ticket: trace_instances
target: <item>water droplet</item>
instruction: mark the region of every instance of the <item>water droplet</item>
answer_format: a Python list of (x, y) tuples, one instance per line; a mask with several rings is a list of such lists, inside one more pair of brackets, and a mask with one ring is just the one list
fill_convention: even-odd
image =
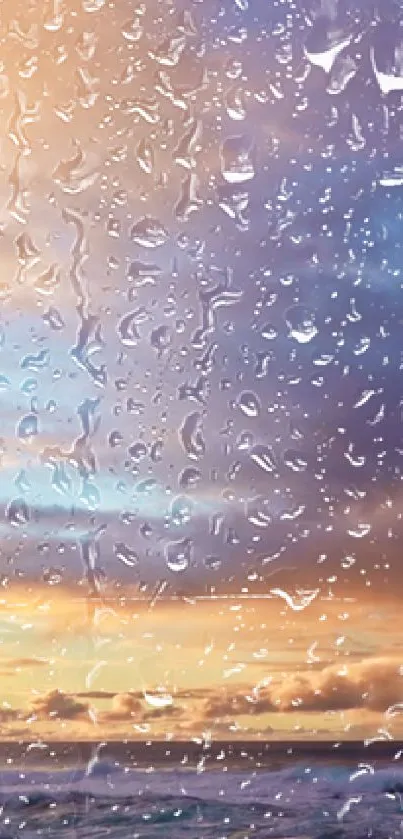
[(329, 94), (333, 95), (337, 95), (343, 92), (349, 83), (354, 77), (358, 70), (358, 65), (351, 56), (338, 56), (333, 66), (330, 79), (326, 89)]
[(374, 38), (374, 42), (370, 49), (370, 58), (375, 78), (380, 89), (383, 95), (387, 95), (394, 91), (403, 91), (403, 40), (400, 26), (388, 21), (384, 21), (378, 25)]
[(154, 156), (153, 149), (150, 143), (144, 138), (139, 142), (137, 147), (136, 154), (136, 158), (138, 163), (140, 167), (146, 174), (150, 174), (153, 170), (154, 164)]
[(117, 559), (119, 559), (122, 563), (128, 567), (135, 567), (139, 562), (138, 556), (136, 552), (131, 548), (122, 542), (114, 543), (114, 553)]
[(254, 440), (253, 435), (249, 432), (243, 430), (237, 438), (236, 442), (236, 446), (239, 451), (248, 451), (253, 445)]
[(210, 570), (216, 571), (220, 569), (222, 564), (222, 560), (217, 556), (211, 555), (205, 558), (204, 563), (206, 567)]
[(192, 553), (192, 543), (190, 539), (185, 539), (180, 541), (168, 543), (165, 547), (165, 558), (167, 567), (175, 573), (187, 570), (191, 561)]
[(270, 503), (267, 498), (258, 497), (247, 503), (246, 508), (246, 516), (248, 521), (255, 526), (259, 528), (267, 528), (272, 521), (272, 517), (270, 509)]
[(347, 530), (348, 534), (354, 538), (363, 538), (369, 534), (371, 530), (371, 524), (367, 522), (360, 522), (356, 528), (351, 528)]
[(334, 26), (336, 25), (324, 15), (317, 18), (312, 27), (307, 41), (305, 47), (305, 52), (306, 56), (311, 63), (323, 69), (326, 73), (330, 73), (337, 56), (350, 44), (351, 36)]
[(142, 339), (137, 327), (147, 319), (147, 314), (144, 309), (137, 309), (124, 315), (118, 323), (117, 330), (118, 335), (123, 345), (130, 347), (134, 347)]
[(48, 568), (45, 568), (42, 574), (43, 581), (48, 585), (52, 586), (56, 585), (60, 585), (63, 581), (63, 571), (59, 568), (52, 566)]
[(37, 380), (33, 378), (29, 378), (24, 381), (21, 385), (21, 390), (24, 394), (28, 395), (34, 392), (38, 387), (38, 382)]
[(31, 484), (29, 480), (28, 476), (25, 470), (21, 470), (18, 474), (14, 481), (15, 485), (20, 492), (25, 494), (31, 490)]
[(271, 594), (279, 597), (285, 600), (286, 603), (295, 611), (302, 611), (310, 605), (319, 593), (320, 589), (310, 590), (297, 590), (296, 593), (292, 594), (279, 588), (271, 589)]
[(270, 447), (262, 444), (257, 444), (250, 450), (250, 459), (265, 472), (274, 472), (276, 468), (276, 463), (273, 451)]
[(157, 486), (157, 482), (154, 478), (150, 478), (139, 482), (136, 486), (135, 491), (140, 494), (150, 495)]
[(53, 330), (58, 331), (64, 328), (65, 324), (61, 314), (57, 309), (51, 307), (44, 313), (43, 318), (44, 322)]
[(19, 498), (11, 501), (6, 508), (6, 517), (9, 523), (14, 526), (19, 526), (27, 524), (30, 518), (29, 509), (27, 504), (23, 498)]
[(139, 442), (134, 443), (129, 447), (128, 452), (130, 456), (135, 462), (139, 462), (146, 457), (147, 453), (147, 448), (146, 444), (142, 441), (137, 441)]
[(162, 440), (158, 440), (152, 444), (150, 451), (150, 457), (153, 462), (156, 463), (160, 462), (162, 460), (163, 452), (163, 445), (164, 445)]
[(193, 502), (185, 496), (178, 496), (172, 501), (170, 513), (172, 523), (176, 526), (181, 526), (188, 523), (191, 519), (193, 512)]
[(5, 376), (4, 375), (0, 375), (0, 391), (6, 391), (11, 387), (11, 383), (9, 379)]
[(187, 467), (180, 473), (178, 482), (181, 489), (191, 489), (195, 487), (201, 480), (202, 476), (201, 472), (197, 469), (192, 467)]
[(123, 441), (123, 436), (120, 431), (116, 430), (114, 430), (109, 434), (108, 439), (109, 446), (112, 448), (116, 448), (122, 445)]
[(163, 709), (173, 705), (173, 696), (163, 689), (159, 689), (161, 690), (151, 692), (147, 690), (143, 692), (144, 701), (153, 708), (158, 709)]
[(56, 463), (53, 467), (52, 484), (52, 488), (54, 489), (63, 495), (66, 495), (70, 493), (72, 488), (72, 482), (69, 476), (66, 471), (65, 467), (63, 463)]
[(258, 416), (260, 412), (260, 401), (255, 393), (251, 391), (245, 391), (239, 395), (238, 403), (239, 407), (243, 414), (250, 418), (253, 418)]
[(162, 325), (151, 331), (150, 339), (150, 343), (153, 348), (160, 354), (164, 352), (172, 343), (172, 338), (171, 333), (169, 329), (166, 325)]
[(122, 28), (122, 34), (124, 38), (128, 41), (133, 43), (138, 41), (142, 38), (144, 27), (142, 22), (139, 16), (136, 16), (131, 19), (125, 22)]
[(315, 323), (315, 315), (305, 307), (301, 305), (296, 305), (291, 307), (286, 311), (285, 316), (286, 323), (289, 328), (289, 336), (301, 344), (309, 343), (318, 333), (318, 329)]
[(21, 439), (29, 442), (34, 437), (38, 434), (38, 418), (36, 414), (31, 413), (24, 416), (20, 421), (17, 427), (17, 436)]
[(49, 351), (45, 349), (40, 351), (36, 355), (32, 354), (26, 355), (22, 360), (20, 365), (22, 369), (27, 369), (33, 372), (37, 372), (44, 368), (48, 365), (49, 361)]
[(205, 454), (205, 442), (202, 427), (202, 418), (200, 414), (195, 412), (188, 415), (184, 420), (179, 430), (179, 436), (183, 449), (190, 458), (196, 460), (200, 459)]
[(232, 184), (243, 183), (252, 179), (255, 175), (255, 169), (252, 157), (252, 145), (248, 137), (242, 136), (229, 137), (223, 143), (220, 150), (221, 164), (221, 172), (225, 181)]
[(57, 264), (53, 264), (43, 273), (38, 278), (35, 283), (35, 291), (43, 296), (51, 296), (60, 285), (61, 277), (61, 272), (60, 268)]
[(231, 87), (227, 92), (225, 98), (225, 103), (228, 116), (235, 121), (243, 121), (246, 117), (246, 111), (244, 103), (243, 90), (239, 87)]
[(80, 501), (86, 505), (90, 510), (96, 510), (100, 506), (101, 498), (99, 490), (97, 486), (89, 479), (85, 479), (82, 484), (82, 487), (80, 495)]
[(389, 706), (385, 713), (386, 718), (387, 717), (394, 717), (398, 715), (403, 714), (403, 705), (402, 701), (397, 703), (392, 704), (394, 705)]
[(106, 0), (82, 0), (83, 10), (88, 13), (95, 13), (99, 11), (104, 7)]
[(294, 472), (301, 472), (305, 471), (308, 467), (308, 460), (306, 456), (302, 453), (292, 449), (288, 449), (290, 450), (285, 451), (283, 458), (284, 464)]
[[(278, 337), (278, 331), (274, 325), (270, 323), (267, 323), (262, 327), (261, 334), (264, 339), (272, 341)], [(265, 365), (265, 370), (267, 370), (267, 365), (270, 360), (270, 356), (265, 354), (261, 361), (262, 371), (261, 375), (263, 375), (264, 367)]]
[(130, 235), (133, 242), (145, 248), (156, 248), (165, 244), (168, 238), (168, 233), (164, 226), (156, 219), (151, 217), (144, 217), (137, 222), (131, 229)]

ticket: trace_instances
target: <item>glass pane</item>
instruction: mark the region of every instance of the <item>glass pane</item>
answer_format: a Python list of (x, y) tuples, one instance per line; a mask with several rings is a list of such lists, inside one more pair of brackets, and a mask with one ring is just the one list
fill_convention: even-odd
[(401, 284), (403, 21), (399, 2), (359, 0), (147, 0), (2, 0), (0, 74), (0, 244), (2, 259), (0, 340), (1, 578), (0, 836), (59, 837), (271, 837), (396, 837), (401, 835), (402, 676), (400, 614), (402, 355)]

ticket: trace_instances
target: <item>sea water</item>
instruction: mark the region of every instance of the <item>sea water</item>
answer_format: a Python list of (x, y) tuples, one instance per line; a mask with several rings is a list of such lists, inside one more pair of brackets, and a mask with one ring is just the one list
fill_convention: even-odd
[(143, 769), (123, 768), (101, 761), (92, 767), (68, 768), (50, 772), (40, 767), (28, 772), (3, 769), (0, 778), (0, 836), (4, 839), (43, 837), (63, 839), (130, 839), (181, 839), (233, 839), (274, 837), (308, 839), (386, 839), (403, 836), (403, 769), (390, 765), (375, 769), (370, 763), (356, 766), (297, 763), (291, 767), (269, 770), (247, 771), (225, 767), (207, 770), (166, 767)]

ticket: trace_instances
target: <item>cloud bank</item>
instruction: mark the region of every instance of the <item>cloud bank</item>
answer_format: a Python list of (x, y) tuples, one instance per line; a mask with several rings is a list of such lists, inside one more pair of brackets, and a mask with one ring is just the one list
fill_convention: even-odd
[(204, 716), (209, 719), (248, 714), (253, 715), (284, 712), (293, 713), (297, 711), (314, 712), (340, 711), (360, 708), (383, 713), (392, 705), (399, 702), (403, 694), (403, 669), (398, 658), (379, 657), (364, 660), (350, 664), (333, 664), (324, 668), (320, 671), (302, 672), (289, 674), (280, 680), (273, 680), (269, 685), (260, 690), (230, 693), (226, 691), (218, 691), (208, 698), (204, 706)]
[[(139, 691), (116, 692), (110, 691), (94, 691), (69, 693), (56, 689), (34, 696), (29, 703), (28, 708), (12, 708), (5, 705), (0, 711), (0, 721), (4, 731), (18, 721), (25, 724), (35, 731), (37, 725), (58, 726), (62, 721), (70, 723), (73, 731), (90, 734), (91, 728), (105, 737), (110, 732), (157, 724), (159, 730), (186, 732), (187, 736), (205, 726), (217, 733), (224, 726), (235, 725), (235, 730), (245, 730), (242, 718), (254, 718), (253, 727), (255, 732), (276, 732), (275, 716), (291, 716), (306, 714), (314, 720), (324, 713), (349, 712), (367, 715), (369, 720), (395, 717), (392, 709), (400, 708), (403, 691), (403, 668), (398, 657), (379, 656), (349, 663), (344, 660), (318, 670), (296, 672), (267, 678), (262, 688), (239, 684), (231, 689), (178, 690), (177, 694), (173, 693), (171, 704), (150, 708), (145, 696)], [(101, 708), (96, 704), (102, 701)]]

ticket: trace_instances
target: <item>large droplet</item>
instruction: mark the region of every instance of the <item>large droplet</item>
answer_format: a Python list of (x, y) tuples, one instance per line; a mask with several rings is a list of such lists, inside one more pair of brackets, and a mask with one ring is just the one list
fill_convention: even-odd
[(27, 524), (30, 518), (29, 507), (23, 498), (17, 498), (9, 503), (6, 509), (6, 517), (9, 523), (13, 526), (19, 526)]
[(261, 444), (257, 444), (250, 450), (250, 456), (252, 461), (265, 472), (273, 472), (276, 468), (276, 463), (272, 449), (268, 446)]
[(134, 567), (138, 564), (139, 560), (136, 551), (128, 546), (123, 542), (119, 542), (114, 544), (114, 553), (117, 559), (119, 559), (122, 563), (128, 567)]
[(391, 22), (383, 21), (377, 28), (374, 38), (374, 42), (370, 50), (370, 58), (375, 78), (383, 95), (387, 95), (394, 91), (403, 91), (403, 38), (401, 22), (399, 26)]
[(258, 416), (260, 412), (260, 400), (254, 392), (250, 391), (245, 391), (240, 394), (238, 401), (239, 408), (244, 415), (250, 418), (253, 418)]
[(169, 543), (165, 548), (165, 554), (166, 564), (169, 569), (174, 572), (183, 572), (188, 568), (191, 560), (192, 550), (192, 543), (190, 539), (185, 539), (178, 542)]
[(185, 496), (178, 496), (172, 501), (170, 513), (172, 523), (177, 526), (181, 526), (188, 523), (190, 521), (193, 511), (193, 502)]
[(42, 578), (45, 583), (50, 586), (60, 585), (63, 581), (63, 571), (59, 568), (53, 566), (44, 569), (42, 574)]
[(309, 343), (318, 333), (318, 329), (315, 322), (315, 314), (303, 305), (296, 305), (291, 307), (286, 311), (285, 316), (286, 323), (289, 328), (289, 336), (301, 344)]
[(309, 34), (305, 47), (305, 52), (306, 56), (312, 64), (322, 68), (326, 73), (330, 72), (337, 57), (349, 44), (351, 40), (351, 36), (337, 28), (324, 15), (317, 18)]
[(31, 413), (24, 416), (20, 421), (17, 427), (17, 436), (21, 439), (26, 441), (30, 440), (38, 434), (38, 418), (36, 414)]
[(168, 233), (164, 226), (157, 219), (150, 217), (144, 217), (131, 227), (130, 235), (133, 242), (143, 247), (151, 249), (159, 247), (165, 244), (168, 238)]
[(137, 147), (136, 154), (136, 158), (138, 163), (140, 167), (146, 174), (150, 174), (152, 172), (154, 164), (154, 158), (153, 149), (151, 145), (147, 140), (143, 138)]
[(179, 486), (183, 489), (191, 489), (195, 487), (201, 480), (202, 476), (200, 470), (192, 467), (187, 467), (180, 473), (179, 478)]
[(197, 412), (188, 415), (184, 420), (179, 430), (179, 437), (184, 450), (189, 457), (195, 460), (201, 459), (205, 452), (205, 442), (201, 422), (202, 424), (202, 416)]
[(229, 137), (224, 141), (220, 149), (221, 165), (221, 172), (225, 181), (232, 184), (243, 183), (250, 180), (254, 177), (255, 173), (254, 163), (252, 157), (252, 145), (249, 139), (244, 136)]
[(144, 441), (138, 441), (130, 445), (128, 452), (131, 458), (136, 462), (141, 461), (147, 454), (147, 447)]

